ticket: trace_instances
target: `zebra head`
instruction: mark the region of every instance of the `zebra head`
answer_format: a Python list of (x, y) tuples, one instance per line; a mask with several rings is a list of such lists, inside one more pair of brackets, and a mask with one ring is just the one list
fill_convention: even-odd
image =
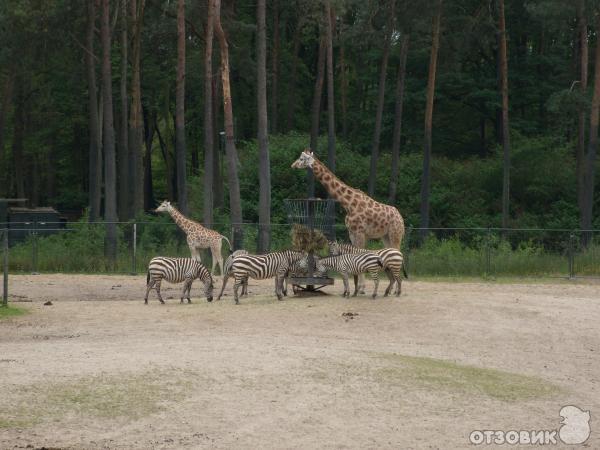
[(315, 270), (314, 274), (318, 277), (322, 277), (326, 276), (326, 272), (327, 270), (326, 268), (321, 261), (319, 257), (315, 256), (314, 258), (315, 266)]
[(328, 241), (329, 251), (329, 255), (332, 256), (336, 256), (342, 254), (341, 244), (337, 241)]
[(209, 277), (208, 279), (204, 281), (205, 294), (208, 302), (212, 302), (213, 298), (213, 282), (212, 277)]

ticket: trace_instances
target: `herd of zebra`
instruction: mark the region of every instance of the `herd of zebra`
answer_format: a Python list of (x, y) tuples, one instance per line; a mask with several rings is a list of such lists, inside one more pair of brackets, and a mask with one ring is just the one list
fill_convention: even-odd
[[(343, 297), (350, 297), (349, 275), (354, 277), (354, 297), (360, 292), (364, 294), (364, 287), (359, 282), (359, 275), (368, 273), (374, 282), (373, 299), (377, 296), (380, 270), (385, 272), (390, 282), (383, 296), (389, 296), (395, 284), (395, 295), (399, 296), (401, 292), (402, 274), (407, 277), (402, 253), (396, 249), (368, 250), (335, 241), (329, 243), (329, 256), (322, 258), (315, 256), (314, 275), (318, 277), (324, 276), (328, 270), (338, 272), (342, 277), (344, 285)], [(308, 272), (308, 255), (303, 252), (287, 250), (260, 255), (251, 255), (245, 250), (237, 250), (228, 257), (224, 265), (222, 288), (216, 300), (220, 300), (229, 278), (234, 277), (234, 303), (239, 304), (239, 288), (242, 287), (241, 296), (248, 294), (248, 279), (275, 279), (275, 294), (280, 301), (287, 292), (287, 287), (284, 288), (284, 279), (289, 276), (302, 276)], [(162, 280), (172, 283), (185, 283), (181, 295), (181, 303), (186, 299), (191, 304), (190, 292), (193, 281), (198, 278), (204, 285), (204, 293), (210, 303), (213, 299), (213, 279), (207, 268), (198, 259), (186, 258), (156, 257), (150, 261), (148, 268), (145, 301), (147, 305), (150, 290), (155, 288), (160, 302), (164, 303), (160, 290)]]

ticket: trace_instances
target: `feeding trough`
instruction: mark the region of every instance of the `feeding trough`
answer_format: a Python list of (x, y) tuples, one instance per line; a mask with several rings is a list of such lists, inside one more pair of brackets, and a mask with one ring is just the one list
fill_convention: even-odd
[(335, 240), (334, 222), (335, 218), (335, 200), (328, 199), (307, 198), (309, 199), (285, 199), (284, 203), (287, 211), (288, 222), (295, 227), (293, 231), (293, 239), (296, 249), (308, 252), (308, 266), (307, 273), (303, 276), (289, 276), (287, 280), (292, 286), (308, 291), (316, 291), (327, 285), (335, 284), (333, 278), (325, 276), (316, 276), (315, 271), (314, 252), (327, 245), (326, 239)]

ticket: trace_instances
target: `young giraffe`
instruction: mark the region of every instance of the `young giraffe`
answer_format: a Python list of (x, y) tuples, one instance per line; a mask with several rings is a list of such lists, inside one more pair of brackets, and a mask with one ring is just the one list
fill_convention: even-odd
[[(350, 187), (337, 178), (326, 166), (315, 157), (310, 149), (305, 149), (291, 167), (299, 169), (308, 168), (312, 170), (316, 179), (323, 185), (332, 198), (338, 201), (346, 211), (345, 224), (348, 230), (350, 239), (353, 245), (360, 248), (365, 248), (369, 239), (382, 239), (386, 248), (393, 248), (400, 249), (405, 230), (404, 221), (397, 208), (376, 201), (360, 190)], [(364, 294), (364, 276), (360, 275), (360, 292)]]
[(200, 249), (210, 248), (212, 256), (212, 268), (211, 272), (214, 276), (215, 270), (215, 265), (218, 264), (222, 276), (223, 274), (223, 259), (221, 254), (222, 240), (226, 240), (231, 250), (231, 245), (228, 238), (213, 230), (209, 229), (194, 221), (186, 217), (166, 200), (156, 209), (156, 212), (168, 212), (179, 227), (184, 231), (191, 254), (194, 259), (200, 262), (201, 259), (200, 254)]

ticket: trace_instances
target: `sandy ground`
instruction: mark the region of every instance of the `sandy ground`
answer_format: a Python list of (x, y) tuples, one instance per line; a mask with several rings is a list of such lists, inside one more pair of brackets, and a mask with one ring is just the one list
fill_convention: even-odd
[[(200, 283), (194, 284), (192, 305), (178, 304), (179, 286), (162, 288), (168, 304), (160, 305), (152, 293), (148, 307), (143, 304), (145, 278), (126, 276), (39, 275), (10, 277), (13, 305), (30, 310), (27, 315), (0, 320), (0, 448), (153, 449), (205, 448), (469, 448), (469, 434), (474, 430), (558, 430), (561, 406), (574, 405), (591, 412), (591, 435), (582, 448), (600, 448), (600, 286), (596, 284), (497, 284), (405, 281), (401, 298), (340, 298), (341, 284), (326, 288), (327, 296), (287, 298), (279, 303), (272, 294), (272, 282), (251, 282), (250, 295), (235, 307), (230, 294), (219, 302), (207, 303), (200, 295)], [(549, 448), (573, 448), (558, 444)]]

